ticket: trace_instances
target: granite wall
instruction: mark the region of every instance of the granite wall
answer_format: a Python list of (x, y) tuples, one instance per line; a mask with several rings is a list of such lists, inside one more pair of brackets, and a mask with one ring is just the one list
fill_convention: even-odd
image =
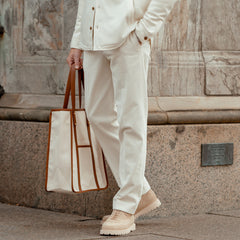
[[(202, 124), (148, 126), (148, 139), (146, 169), (146, 177), (162, 203), (161, 207), (144, 217), (161, 217), (202, 213), (240, 208), (240, 177), (239, 173), (240, 163), (240, 123), (236, 124)], [(43, 123), (15, 121), (0, 121), (0, 130), (1, 134), (0, 143), (1, 162), (0, 174), (1, 178), (0, 185), (0, 201), (26, 206), (80, 214), (86, 216), (100, 217), (111, 212), (112, 204), (112, 198), (118, 189), (109, 168), (107, 169), (110, 182), (107, 190), (78, 194), (66, 194), (50, 192), (46, 192), (44, 188), (45, 184), (48, 128), (48, 123)], [(201, 167), (201, 143), (210, 143), (230, 142), (234, 143), (233, 160), (233, 165)]]

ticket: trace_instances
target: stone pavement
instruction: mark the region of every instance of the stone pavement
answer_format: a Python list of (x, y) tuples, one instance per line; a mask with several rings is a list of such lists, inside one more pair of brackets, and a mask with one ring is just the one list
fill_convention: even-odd
[(0, 240), (91, 240), (105, 239), (126, 240), (178, 240), (182, 239), (189, 240), (240, 240), (240, 210), (235, 210), (219, 212), (214, 212), (198, 215), (190, 215), (170, 217), (145, 219), (136, 220), (137, 230), (125, 236), (99, 236), (100, 224), (100, 220), (92, 218), (80, 216), (76, 214), (69, 214), (19, 206), (0, 203)]

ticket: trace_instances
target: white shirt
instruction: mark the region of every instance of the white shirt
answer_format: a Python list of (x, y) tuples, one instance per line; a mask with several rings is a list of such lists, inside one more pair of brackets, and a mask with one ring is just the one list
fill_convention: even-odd
[(130, 32), (134, 30), (141, 42), (147, 41), (152, 38), (161, 28), (165, 19), (171, 10), (176, 0), (79, 0), (77, 17), (73, 35), (70, 45), (71, 48), (76, 48), (86, 50), (110, 50), (118, 47), (123, 43)]

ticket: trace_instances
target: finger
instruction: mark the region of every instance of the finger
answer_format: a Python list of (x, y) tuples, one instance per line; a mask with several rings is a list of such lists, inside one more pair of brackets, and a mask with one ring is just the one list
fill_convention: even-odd
[(74, 60), (75, 65), (75, 69), (79, 69), (80, 65), (80, 61), (79, 57), (75, 57)]
[(70, 68), (71, 66), (72, 65), (74, 61), (72, 57), (70, 56), (68, 56), (67, 59), (66, 59), (69, 66)]
[(68, 60), (67, 62), (69, 67), (71, 67), (71, 61)]

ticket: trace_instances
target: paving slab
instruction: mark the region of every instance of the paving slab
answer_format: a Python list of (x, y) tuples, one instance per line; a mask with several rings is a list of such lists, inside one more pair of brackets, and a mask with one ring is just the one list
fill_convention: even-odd
[(240, 220), (239, 218), (220, 215), (206, 214), (200, 214), (202, 215), (183, 216), (177, 217), (173, 217), (154, 219), (139, 221), (138, 224), (138, 233), (153, 233), (161, 235), (165, 235), (184, 239), (205, 240), (240, 240)]
[(103, 239), (116, 240), (178, 240), (182, 239), (187, 240), (240, 240), (240, 226), (239, 209), (235, 210), (220, 212), (214, 212), (198, 215), (191, 215), (168, 217), (157, 218), (137, 220), (136, 223), (137, 227), (136, 231), (124, 236), (100, 236), (99, 232), (101, 224), (99, 219), (81, 216), (77, 214), (70, 214), (39, 209), (0, 203), (0, 240), (91, 240)]

